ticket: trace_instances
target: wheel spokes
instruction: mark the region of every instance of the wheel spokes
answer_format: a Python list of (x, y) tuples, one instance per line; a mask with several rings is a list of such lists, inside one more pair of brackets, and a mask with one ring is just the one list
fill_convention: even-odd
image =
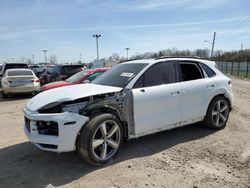
[(107, 155), (107, 143), (104, 142), (103, 145), (101, 152), (101, 154), (100, 158), (103, 160), (105, 160)]
[(104, 139), (95, 139), (94, 141), (93, 139), (93, 144), (92, 145), (94, 149), (104, 143)]
[(223, 121), (223, 124), (226, 120), (226, 117), (222, 114), (219, 114), (219, 118)]
[(110, 139), (109, 141), (108, 139), (108, 143), (107, 141), (108, 145), (110, 145), (112, 148), (117, 149), (119, 145), (118, 142), (115, 141)]
[(108, 134), (108, 138), (112, 137), (118, 130), (118, 125), (114, 125)]
[(227, 108), (227, 105), (225, 105), (220, 109), (220, 113), (224, 112)]
[(219, 119), (220, 121), (219, 115), (214, 116), (216, 117), (215, 124), (217, 127), (219, 124)]
[(107, 132), (106, 123), (102, 123), (100, 127), (101, 133), (102, 131), (102, 135), (104, 138), (107, 134)]

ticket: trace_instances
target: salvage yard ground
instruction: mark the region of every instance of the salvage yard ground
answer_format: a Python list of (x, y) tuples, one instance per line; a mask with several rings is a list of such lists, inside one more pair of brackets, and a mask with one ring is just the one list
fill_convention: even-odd
[(6, 188), (17, 187), (72, 187), (173, 187), (250, 187), (250, 81), (232, 78), (235, 98), (235, 107), (224, 130), (218, 131), (209, 130), (197, 124), (179, 128), (126, 142), (124, 144), (117, 158), (110, 164), (103, 167), (94, 167), (81, 160), (74, 152), (58, 154), (49, 152), (41, 151), (27, 141), (22, 128), (23, 120), (23, 114), (21, 109), (31, 96), (24, 96), (7, 100), (0, 99), (0, 187)]

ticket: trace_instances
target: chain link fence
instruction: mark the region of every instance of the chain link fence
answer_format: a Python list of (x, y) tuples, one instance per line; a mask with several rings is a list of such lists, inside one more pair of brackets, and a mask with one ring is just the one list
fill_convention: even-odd
[(250, 70), (249, 72), (250, 66), (250, 62), (216, 62), (218, 68), (224, 73), (240, 77), (245, 78), (250, 78)]

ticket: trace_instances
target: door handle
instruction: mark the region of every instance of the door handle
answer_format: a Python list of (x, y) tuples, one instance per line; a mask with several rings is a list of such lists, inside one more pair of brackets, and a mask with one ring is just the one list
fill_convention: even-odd
[(145, 92), (145, 90), (143, 89), (139, 90), (142, 92)]

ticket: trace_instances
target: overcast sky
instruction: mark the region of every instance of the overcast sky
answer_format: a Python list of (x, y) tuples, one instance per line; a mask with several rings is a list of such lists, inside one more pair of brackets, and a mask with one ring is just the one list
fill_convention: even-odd
[(103, 35), (100, 39), (100, 58), (109, 57), (114, 52), (118, 53), (122, 56), (126, 56), (125, 47), (131, 48), (129, 55), (135, 55), (136, 53), (153, 52), (174, 47), (182, 49), (211, 48), (211, 44), (203, 42), (206, 40), (212, 41), (214, 30), (218, 33), (215, 46), (215, 50), (234, 50), (239, 49), (242, 42), (244, 48), (250, 48), (250, 0), (91, 0), (0, 0), (0, 64), (4, 61), (7, 55), (8, 60), (20, 61), (21, 55), (29, 59), (33, 53), (37, 62), (44, 61), (43, 49), (48, 49), (48, 56), (55, 54), (58, 58), (59, 62), (74, 62), (79, 60), (79, 54), (82, 54), (82, 60), (88, 62), (96, 58), (96, 46), (95, 40), (92, 35), (97, 33)]

